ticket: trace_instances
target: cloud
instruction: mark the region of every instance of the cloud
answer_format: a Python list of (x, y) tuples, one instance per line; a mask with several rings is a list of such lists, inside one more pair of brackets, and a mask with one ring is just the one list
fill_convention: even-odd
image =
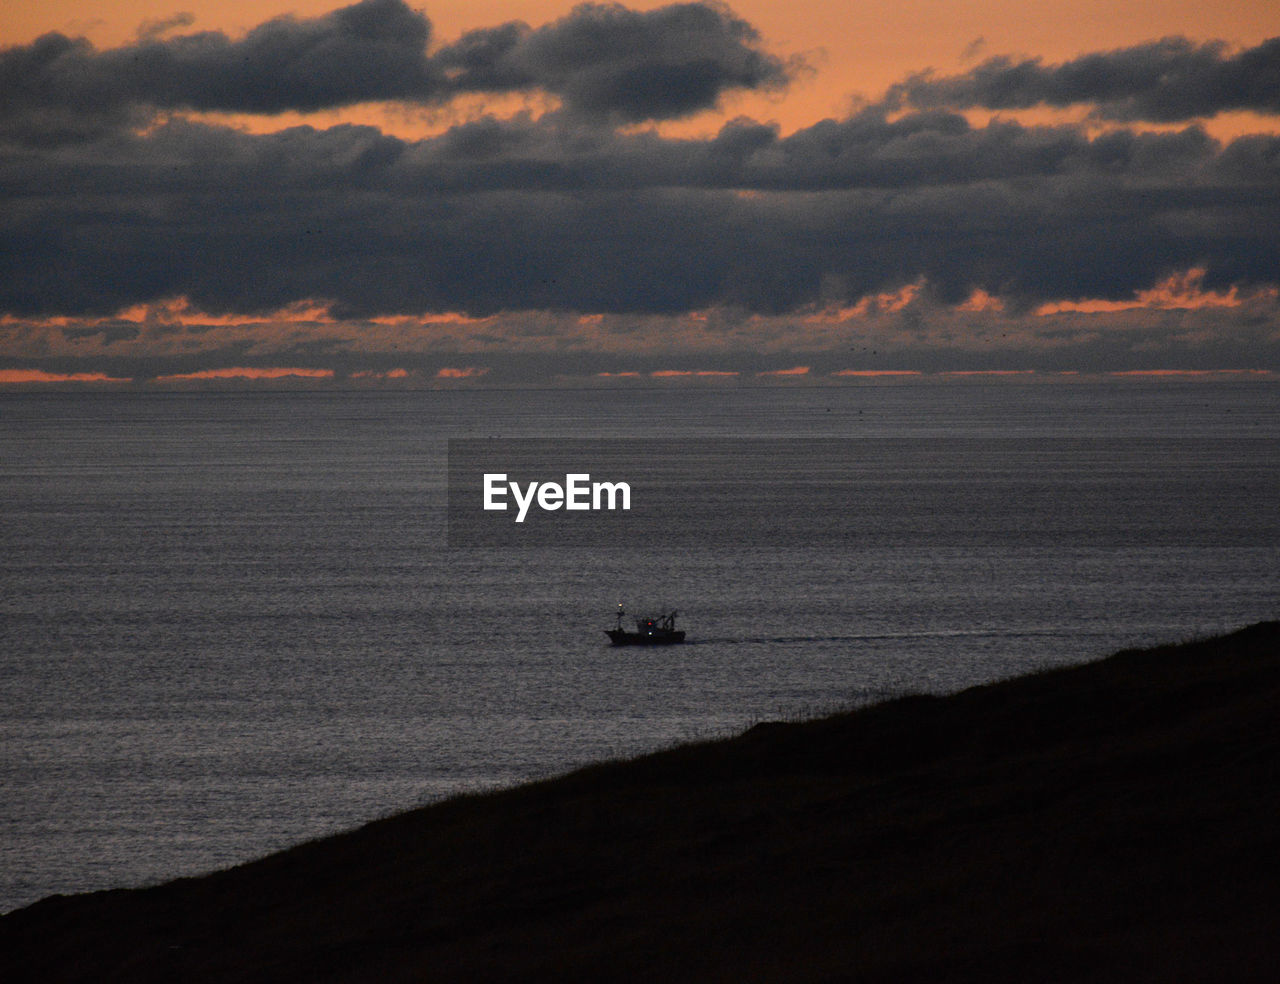
[(831, 372), (832, 377), (870, 378), (918, 377), (922, 374), (917, 370), (865, 370), (843, 369)]
[(723, 6), (711, 3), (684, 3), (641, 12), (615, 4), (582, 4), (562, 19), (535, 30), (520, 22), (474, 31), (439, 52), (434, 62), (445, 69), (457, 90), (498, 91), (539, 88), (558, 96), (575, 112), (616, 117), (628, 121), (670, 119), (714, 107), (725, 90), (784, 87), (798, 63), (790, 64), (761, 50), (758, 32)]
[(291, 367), (225, 367), (159, 376), (156, 381), (161, 383), (216, 380), (236, 380), (271, 381), (294, 378), (315, 379), (332, 379), (335, 374), (333, 370), (326, 369)]
[(328, 305), (336, 318), (456, 311), (474, 317), (528, 309), (657, 314), (728, 305), (773, 314), (892, 293), (918, 281), (943, 302), (962, 303), (980, 289), (1017, 309), (1055, 300), (1123, 299), (1190, 268), (1202, 269), (1205, 291), (1274, 283), (1280, 278), (1280, 138), (1256, 135), (1222, 146), (1194, 127), (1175, 133), (1114, 132), (1092, 137), (1078, 127), (973, 126), (954, 114), (931, 110), (892, 120), (870, 109), (844, 121), (825, 121), (784, 138), (772, 127), (737, 120), (709, 139), (671, 139), (574, 124), (559, 116), (468, 124), (431, 139), (408, 143), (367, 127), (298, 128), (258, 135), (183, 120), (53, 153), (15, 153), (6, 164), (7, 206), (0, 215), (0, 310), (22, 315), (109, 314), (131, 305), (182, 296), (210, 314), (255, 313), (310, 303)]
[[(660, 369), (649, 372), (649, 377), (655, 379), (731, 379), (739, 377), (741, 373), (735, 370), (675, 369)], [(596, 374), (603, 377), (635, 377), (641, 374), (636, 372), (603, 372)], [(772, 375), (769, 373), (757, 373), (757, 375)], [(775, 375), (786, 373), (775, 373)]]
[(94, 383), (122, 384), (132, 382), (132, 379), (125, 377), (111, 377), (101, 372), (72, 372), (68, 373), (52, 372), (36, 369), (0, 369), (0, 385), (6, 386), (75, 384)]
[(173, 21), (145, 30), (136, 43), (99, 52), (86, 41), (50, 32), (29, 45), (0, 50), (0, 88), (7, 94), (0, 108), (0, 121), (11, 134), (43, 130), (45, 139), (71, 139), (134, 123), (153, 109), (186, 109), (262, 113), (329, 108), (373, 100), (438, 98), (448, 85), (426, 56), (431, 23), (400, 0), (366, 0), (315, 19), (280, 17), (265, 22), (237, 41), (216, 30), (166, 38), (159, 36)]
[[(171, 385), (384, 385), (531, 384), (554, 378), (742, 383), (829, 382), (953, 371), (1034, 370), (1041, 373), (1135, 370), (1280, 369), (1280, 290), (1204, 298), (1195, 290), (1196, 270), (1143, 304), (1078, 306), (1015, 314), (940, 303), (921, 290), (902, 307), (873, 305), (774, 315), (720, 309), (664, 315), (604, 316), (594, 332), (584, 332), (579, 315), (520, 311), (479, 322), (401, 317), (393, 326), (370, 321), (298, 323), (286, 311), (255, 324), (204, 315), (184, 305), (182, 321), (162, 324), (148, 313), (136, 338), (111, 344), (91, 331), (92, 319), (0, 320), (0, 382), (69, 382), (95, 374), (124, 383)], [(484, 377), (440, 374), (442, 367), (460, 373), (470, 367), (486, 368)], [(776, 370), (808, 365), (805, 376), (769, 375)], [(297, 370), (281, 377), (281, 366)]]
[(1060, 107), (1089, 104), (1100, 118), (1127, 121), (1178, 122), (1212, 117), (1225, 111), (1246, 110), (1264, 114), (1280, 114), (1280, 37), (1270, 39), (1257, 46), (1230, 55), (1224, 42), (1194, 43), (1182, 37), (1172, 37), (1134, 47), (1090, 54), (1060, 64), (1047, 66), (1039, 59), (992, 58), (964, 74), (950, 76), (916, 75), (890, 90), (890, 100), (919, 108), (985, 108), (997, 110), (1025, 109), (1041, 105)]
[(617, 5), (582, 4), (565, 17), (535, 30), (520, 22), (472, 32), (431, 55), (431, 21), (399, 0), (363, 0), (316, 18), (277, 17), (236, 40), (217, 30), (167, 37), (165, 33), (190, 21), (185, 15), (145, 25), (135, 43), (99, 52), (85, 40), (50, 32), (29, 45), (0, 49), (0, 125), (8, 136), (34, 142), (76, 140), (142, 124), (155, 110), (188, 110), (264, 114), (337, 108), (365, 102), (396, 100), (437, 105), (466, 92), (542, 91), (560, 97), (569, 111), (632, 121), (675, 118), (713, 107), (726, 90), (783, 87), (793, 67), (762, 50), (755, 30), (717, 3), (686, 3), (638, 13)]
[[(175, 24), (156, 25), (134, 44), (104, 52), (55, 34), (0, 53), (0, 312), (33, 324), (64, 317), (80, 324), (54, 336), (0, 326), (0, 354), (47, 360), (10, 365), (71, 373), (90, 350), (122, 373), (156, 371), (147, 354), (164, 353), (166, 375), (224, 366), (324, 368), (333, 354), (385, 343), (374, 362), (343, 364), (350, 373), (414, 369), (426, 378), (499, 351), (638, 352), (672, 332), (700, 352), (754, 348), (779, 355), (772, 363), (724, 366), (747, 376), (784, 365), (812, 365), (813, 374), (919, 366), (811, 361), (806, 347), (905, 351), (929, 345), (951, 352), (1012, 346), (980, 334), (997, 324), (1032, 346), (1108, 352), (1089, 313), (1125, 322), (1200, 346), (1174, 308), (1190, 299), (1258, 298), (1280, 283), (1280, 137), (1260, 133), (1220, 144), (1194, 123), (1174, 132), (970, 121), (948, 106), (873, 106), (785, 134), (775, 125), (737, 118), (710, 136), (676, 137), (628, 124), (712, 107), (729, 89), (782, 84), (789, 64), (763, 52), (754, 30), (723, 7), (700, 2), (641, 12), (590, 4), (540, 28), (502, 24), (433, 50), (429, 21), (397, 0), (367, 0), (316, 19), (272, 19), (237, 41), (215, 33), (172, 35)], [(253, 134), (158, 109), (192, 106), (269, 110), (378, 98), (444, 100), (461, 91), (512, 91), (533, 87), (559, 97), (556, 110), (470, 120), (424, 140), (397, 139), (369, 126), (296, 127)], [(1238, 365), (1246, 348), (1273, 353), (1273, 307), (1225, 304), (1200, 326), (1243, 325), (1225, 352)], [(435, 359), (406, 365), (390, 343), (420, 329)], [(1188, 50), (1218, 67), (1269, 51), (1268, 44), (1234, 56), (1213, 45)], [(1103, 93), (1123, 99), (1142, 89), (1132, 72)], [(666, 365), (606, 363), (591, 372), (656, 371)], [(1163, 42), (1147, 60), (1182, 50)], [(1090, 57), (1118, 65), (1120, 52)], [(1168, 317), (1151, 329), (1153, 309)]]
[(180, 12), (169, 17), (145, 20), (139, 27), (136, 33), (139, 40), (150, 41), (160, 38), (165, 34), (177, 28), (191, 26), (195, 20), (195, 16), (188, 12)]
[(987, 48), (987, 42), (985, 36), (978, 36), (968, 43), (963, 49), (961, 53), (961, 59), (964, 61), (970, 61), (978, 57)]

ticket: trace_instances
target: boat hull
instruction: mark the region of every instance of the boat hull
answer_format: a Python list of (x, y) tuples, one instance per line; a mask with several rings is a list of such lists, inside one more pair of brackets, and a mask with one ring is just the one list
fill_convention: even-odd
[(614, 646), (641, 645), (668, 645), (682, 643), (685, 638), (685, 632), (681, 630), (671, 631), (658, 631), (647, 633), (629, 632), (620, 629), (604, 630)]

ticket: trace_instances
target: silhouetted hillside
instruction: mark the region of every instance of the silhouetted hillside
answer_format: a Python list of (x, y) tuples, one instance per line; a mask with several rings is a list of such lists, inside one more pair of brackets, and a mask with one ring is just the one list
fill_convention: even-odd
[(768, 981), (1273, 981), (1280, 959), (1280, 623), (1264, 623), (1220, 639), (1119, 654), (1096, 663), (980, 687), (945, 698), (913, 697), (805, 724), (763, 724), (736, 738), (589, 768), (559, 779), (421, 809), (217, 874), (147, 889), (52, 898), (0, 919), (0, 979), (7, 981)]

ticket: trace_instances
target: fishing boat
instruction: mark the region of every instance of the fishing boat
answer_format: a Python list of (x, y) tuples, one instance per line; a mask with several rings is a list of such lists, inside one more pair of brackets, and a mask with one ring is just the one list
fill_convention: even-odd
[(625, 613), (620, 603), (616, 616), (617, 620), (615, 628), (604, 630), (614, 646), (635, 645), (666, 645), (682, 643), (685, 637), (685, 631), (675, 629), (676, 611), (656, 617), (634, 617), (636, 629), (633, 633), (623, 628)]

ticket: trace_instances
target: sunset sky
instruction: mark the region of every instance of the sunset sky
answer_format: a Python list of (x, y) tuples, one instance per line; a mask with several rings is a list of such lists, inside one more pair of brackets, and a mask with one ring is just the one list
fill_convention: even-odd
[(388, 386), (858, 384), (870, 379), (1191, 374), (1280, 378), (1280, 8), (1270, 3), (886, 0), (797, 4), (476, 2), (172, 0), (104, 4), (19, 0), (0, 9), (0, 387)]

